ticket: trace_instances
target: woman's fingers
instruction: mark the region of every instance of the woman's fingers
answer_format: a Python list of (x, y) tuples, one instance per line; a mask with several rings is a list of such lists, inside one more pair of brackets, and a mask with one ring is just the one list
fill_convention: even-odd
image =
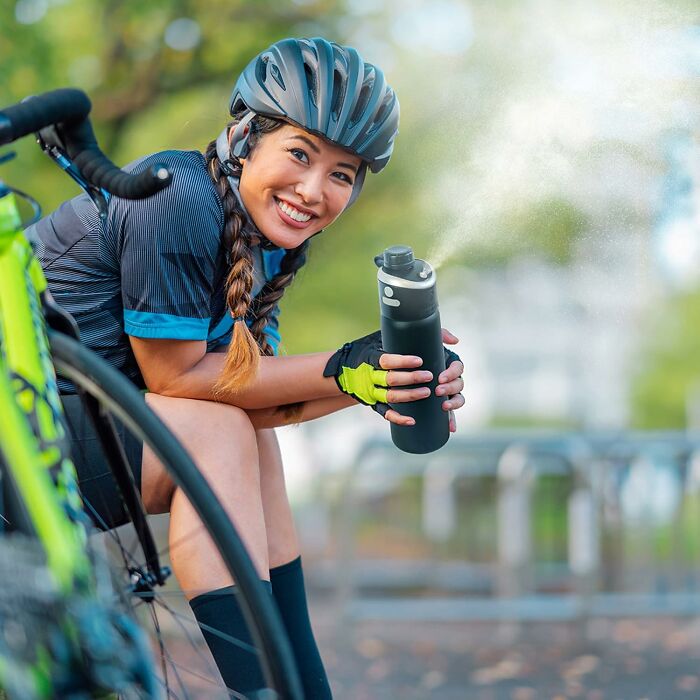
[(414, 384), (428, 383), (432, 380), (433, 376), (431, 372), (426, 370), (419, 370), (411, 372), (394, 370), (389, 372), (387, 375), (387, 385), (391, 387), (394, 386), (407, 386)]
[(387, 393), (387, 403), (404, 403), (424, 399), (431, 395), (430, 389), (427, 387), (418, 387), (420, 388), (408, 389), (390, 389)]
[(410, 426), (415, 425), (415, 420), (411, 417), (402, 415), (393, 409), (390, 409), (385, 413), (384, 418), (390, 422), (400, 425)]
[(453, 411), (460, 408), (465, 404), (465, 400), (463, 395), (458, 393), (458, 394), (449, 396), (448, 400), (444, 401), (442, 404), (443, 410), (449, 411)]
[(440, 384), (451, 381), (461, 376), (464, 370), (464, 364), (459, 360), (455, 360), (439, 375), (438, 380)]
[[(386, 397), (388, 403), (404, 403), (424, 399), (431, 395), (428, 387), (404, 388), (416, 384), (423, 384), (432, 381), (432, 374), (426, 370), (401, 371), (420, 366), (422, 362), (421, 358), (414, 356), (408, 356), (385, 353), (380, 358), (380, 366), (389, 371), (386, 375), (386, 384), (389, 388)], [(438, 377), (439, 384), (435, 389), (435, 395), (447, 398), (442, 404), (443, 410), (450, 412), (450, 429), (453, 433), (456, 429), (454, 410), (463, 407), (465, 400), (461, 393), (464, 388), (462, 373), (465, 367), (461, 361), (455, 360)], [(384, 417), (389, 421), (402, 425), (413, 425), (412, 419), (401, 415), (397, 411), (389, 410)], [(443, 342), (454, 345), (457, 341), (457, 337), (443, 328)], [(390, 387), (405, 387), (394, 389)]]
[(450, 382), (439, 384), (435, 389), (436, 396), (445, 396), (449, 397), (455, 394), (459, 394), (464, 388), (464, 381), (462, 377), (458, 377)]
[(442, 327), (442, 337), (443, 343), (453, 345), (458, 343), (459, 339), (453, 334), (448, 330)]
[[(410, 426), (415, 425), (415, 420), (411, 417), (402, 415), (397, 410), (390, 409), (384, 414), (384, 418), (389, 421), (398, 425)], [(449, 410), (449, 428), (450, 432), (456, 432), (456, 420), (454, 410)], [(453, 397), (452, 400), (461, 398), (461, 402), (458, 402), (459, 406), (454, 406), (456, 408), (464, 404), (463, 397)]]
[(403, 369), (407, 369), (420, 367), (423, 363), (422, 358), (415, 356), (385, 353), (380, 356), (379, 361), (380, 367), (386, 370)]

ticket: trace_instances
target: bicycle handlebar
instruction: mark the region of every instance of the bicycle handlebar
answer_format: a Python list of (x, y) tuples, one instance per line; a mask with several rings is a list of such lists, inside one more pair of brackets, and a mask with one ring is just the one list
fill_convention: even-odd
[(110, 161), (99, 149), (88, 116), (92, 103), (83, 91), (71, 88), (62, 88), (34, 96), (0, 111), (0, 145), (7, 144), (24, 136), (54, 124), (60, 124), (60, 133), (65, 142), (67, 153), (84, 176), (92, 184), (122, 198), (135, 199), (147, 197), (167, 186), (171, 180), (171, 174), (165, 165), (155, 165), (140, 174), (127, 174)]

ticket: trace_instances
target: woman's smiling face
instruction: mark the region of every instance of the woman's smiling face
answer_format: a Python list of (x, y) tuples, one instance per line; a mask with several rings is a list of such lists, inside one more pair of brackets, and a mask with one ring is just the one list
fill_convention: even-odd
[(262, 136), (247, 158), (240, 160), (243, 165), (239, 187), (240, 195), (247, 210), (258, 229), (274, 244), (285, 249), (295, 248), (316, 233), (330, 225), (345, 208), (350, 198), (361, 159), (348, 151), (296, 126), (285, 124), (279, 128)]

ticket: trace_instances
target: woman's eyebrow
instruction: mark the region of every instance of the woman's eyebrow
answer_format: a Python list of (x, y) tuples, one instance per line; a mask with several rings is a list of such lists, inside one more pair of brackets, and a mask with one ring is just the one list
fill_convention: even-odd
[[(302, 141), (306, 143), (315, 153), (320, 154), (320, 150), (317, 145), (313, 143), (310, 139), (305, 136), (301, 135), (295, 135), (290, 137), (290, 139), (297, 139)], [(352, 172), (356, 174), (358, 170), (358, 167), (351, 164), (343, 162), (340, 162), (336, 165), (350, 169)]]

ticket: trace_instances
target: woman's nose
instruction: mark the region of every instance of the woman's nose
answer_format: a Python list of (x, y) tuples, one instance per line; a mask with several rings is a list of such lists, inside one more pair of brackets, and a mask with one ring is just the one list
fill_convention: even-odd
[(308, 205), (316, 204), (323, 200), (323, 186), (322, 175), (309, 172), (301, 179), (297, 183), (294, 189), (295, 193)]

